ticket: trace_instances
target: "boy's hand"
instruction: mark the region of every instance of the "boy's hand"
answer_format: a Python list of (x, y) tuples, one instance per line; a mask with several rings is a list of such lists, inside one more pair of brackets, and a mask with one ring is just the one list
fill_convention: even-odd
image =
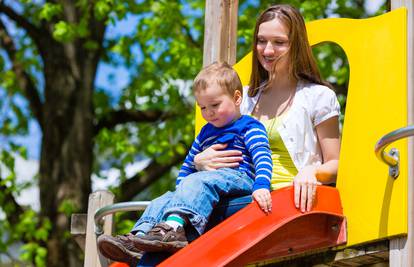
[(271, 197), (270, 192), (268, 189), (262, 188), (254, 191), (252, 195), (254, 200), (257, 201), (257, 202), (263, 211), (267, 214), (271, 212), (272, 206), (272, 201)]

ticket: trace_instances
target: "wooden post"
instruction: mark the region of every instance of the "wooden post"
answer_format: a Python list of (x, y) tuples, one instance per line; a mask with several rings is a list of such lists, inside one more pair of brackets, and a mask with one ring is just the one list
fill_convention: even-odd
[(72, 214), (71, 219), (71, 234), (84, 253), (85, 251), (86, 234), (87, 222), (87, 214)]
[(205, 19), (204, 47), (203, 60), (203, 67), (215, 61), (225, 61), (232, 65), (236, 63), (237, 28), (237, 22), (238, 0), (206, 0)]
[[(390, 266), (405, 266), (414, 267), (414, 163), (414, 142), (413, 138), (409, 138), (408, 141), (408, 217), (408, 235), (406, 239), (398, 239), (390, 242)], [(413, 40), (414, 36), (413, 32), (414, 28), (414, 4), (412, 0), (391, 0), (391, 9), (395, 9), (401, 7), (407, 7), (407, 57), (407, 75), (408, 79), (407, 83), (408, 97), (408, 118), (407, 125), (414, 125), (414, 70), (413, 66), (414, 62), (414, 45)], [(396, 251), (398, 247), (400, 247), (400, 251)]]
[[(85, 248), (85, 256), (84, 267), (105, 267), (109, 265), (109, 261), (100, 255), (97, 250), (96, 237), (95, 230), (94, 215), (97, 209), (107, 205), (113, 204), (114, 199), (114, 195), (110, 192), (106, 191), (99, 191), (92, 193), (89, 197), (87, 219), (86, 241)], [(104, 234), (112, 234), (112, 214), (105, 217), (104, 227), (103, 225)]]

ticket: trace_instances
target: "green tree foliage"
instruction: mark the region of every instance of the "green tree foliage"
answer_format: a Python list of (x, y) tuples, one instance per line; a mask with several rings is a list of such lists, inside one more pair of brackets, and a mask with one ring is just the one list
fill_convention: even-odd
[[(87, 198), (91, 188), (91, 173), (102, 179), (108, 178), (103, 169), (114, 168), (121, 170), (119, 185), (111, 188), (119, 201), (129, 201), (141, 192), (141, 197), (151, 198), (165, 190), (173, 188), (175, 173), (193, 139), (193, 99), (189, 90), (192, 80), (201, 67), (202, 60), (204, 25), (204, 1), (131, 0), (80, 0), (68, 1), (30, 0), (12, 1), (0, 0), (0, 254), (12, 257), (7, 249), (16, 242), (23, 243), (20, 260), (39, 266), (80, 266), (81, 254), (69, 236), (69, 217), (74, 212), (86, 212)], [(368, 17), (364, 7), (367, 1), (331, 0), (289, 0), (282, 3), (290, 3), (299, 8), (307, 21), (334, 16), (356, 18)], [(16, 181), (15, 157), (27, 158), (26, 148), (17, 144), (15, 136), (27, 136), (29, 121), (36, 121), (43, 134), (39, 174), (33, 182), (23, 183)], [(324, 45), (313, 48), (323, 74), (345, 98), (348, 73), (346, 57), (338, 46)], [(239, 0), (238, 60), (251, 49), (252, 34), (257, 14), (268, 6), (283, 1), (263, 1)], [(32, 183), (40, 187), (41, 203), (40, 212), (19, 205), (15, 198)], [(106, 86), (98, 86), (95, 80), (99, 65), (123, 69), (127, 80), (124, 87), (114, 88), (116, 77), (108, 74)], [(135, 174), (127, 177), (124, 167), (145, 159), (148, 164)], [(122, 215), (118, 215), (120, 231), (126, 231), (132, 224)], [(114, 91), (118, 92), (119, 98), (111, 96)], [(377, 13), (385, 12), (385, 4)]]

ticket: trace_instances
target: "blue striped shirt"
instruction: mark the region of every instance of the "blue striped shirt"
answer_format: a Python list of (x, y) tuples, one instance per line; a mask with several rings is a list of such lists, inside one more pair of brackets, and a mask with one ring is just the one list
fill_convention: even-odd
[(177, 185), (188, 175), (197, 171), (194, 165), (194, 157), (198, 154), (214, 144), (228, 144), (226, 150), (238, 150), (242, 152), (243, 160), (237, 169), (245, 173), (250, 177), (255, 180), (253, 187), (253, 191), (262, 188), (270, 189), (270, 182), (272, 174), (272, 161), (268, 138), (264, 126), (257, 120), (249, 116), (243, 115), (239, 119), (224, 127), (218, 128), (209, 123), (203, 127), (193, 143), (191, 148), (180, 170), (176, 183)]

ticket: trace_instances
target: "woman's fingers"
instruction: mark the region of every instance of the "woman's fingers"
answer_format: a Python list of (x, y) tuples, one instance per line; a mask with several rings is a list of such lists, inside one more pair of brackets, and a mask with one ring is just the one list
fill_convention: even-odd
[(302, 181), (298, 182), (294, 182), (294, 197), (295, 207), (300, 209), (302, 212), (309, 211), (311, 210), (314, 204), (316, 197), (316, 186), (321, 184), (318, 182), (312, 183), (308, 183), (305, 181)]
[(213, 160), (214, 162), (223, 163), (231, 163), (243, 161), (243, 158), (242, 157), (234, 156), (229, 156), (227, 157), (222, 157), (214, 158)]
[(216, 150), (215, 157), (225, 158), (230, 157), (235, 157), (243, 159), (242, 158), (242, 152), (238, 150)]
[(313, 203), (315, 195), (315, 185), (313, 184), (308, 184), (307, 189), (307, 196), (306, 207), (306, 211), (310, 211), (313, 205)]
[(301, 187), (301, 186), (299, 182), (294, 181), (294, 199), (295, 207), (297, 208), (301, 207), (299, 206), (300, 204)]
[(307, 184), (301, 184), (301, 192), (300, 203), (301, 201), (300, 206), (300, 210), (303, 212), (307, 211), (306, 210), (306, 206), (307, 194), (308, 190), (307, 192), (307, 186), (308, 188)]
[(227, 144), (225, 143), (217, 143), (219, 144), (214, 144), (209, 147), (208, 149), (212, 148), (214, 150), (222, 150), (226, 148), (227, 146)]
[(241, 157), (221, 157), (217, 158), (213, 158), (212, 161), (215, 167), (218, 168), (232, 168), (237, 167), (239, 166), (241, 161), (243, 161), (243, 158)]
[(215, 163), (211, 166), (215, 169), (214, 170), (222, 168), (235, 168), (239, 166), (239, 162), (235, 162), (233, 163)]

